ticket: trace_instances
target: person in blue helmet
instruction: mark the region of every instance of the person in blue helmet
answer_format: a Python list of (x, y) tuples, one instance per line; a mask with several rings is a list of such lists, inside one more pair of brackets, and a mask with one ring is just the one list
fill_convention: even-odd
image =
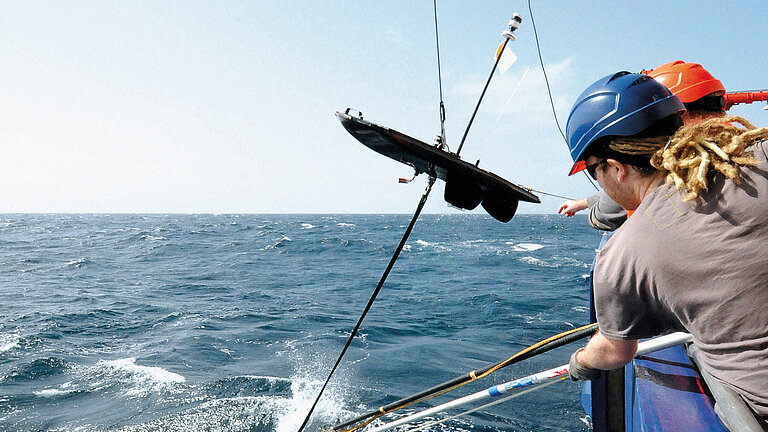
[(670, 331), (688, 331), (700, 350), (703, 366), (713, 377), (740, 395), (766, 428), (768, 423), (768, 229), (768, 128), (757, 129), (742, 117), (723, 117), (681, 127), (684, 105), (665, 86), (645, 75), (621, 72), (599, 79), (579, 96), (566, 123), (568, 146), (574, 163), (570, 175), (585, 169), (614, 201), (634, 213), (611, 237), (596, 257), (593, 282), (595, 307), (600, 331), (570, 357), (571, 379), (595, 379), (600, 371), (618, 368), (630, 362), (636, 352), (638, 340)]
[[(699, 64), (678, 60), (661, 65), (654, 69), (639, 72), (652, 77), (669, 89), (672, 94), (678, 96), (685, 106), (686, 112), (682, 117), (684, 125), (694, 122), (700, 122), (713, 117), (721, 117), (726, 115), (724, 98), (725, 90), (723, 84)], [(585, 198), (574, 200), (567, 200), (560, 205), (557, 213), (570, 217), (583, 210), (589, 209), (588, 222), (595, 229), (606, 231), (613, 231), (622, 225), (627, 219), (627, 211), (612, 200), (601, 190)]]

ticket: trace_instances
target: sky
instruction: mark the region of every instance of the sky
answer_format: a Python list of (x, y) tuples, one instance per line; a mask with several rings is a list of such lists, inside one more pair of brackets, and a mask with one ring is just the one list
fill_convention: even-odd
[[(412, 177), (412, 170), (363, 146), (343, 129), (334, 114), (349, 107), (362, 111), (364, 118), (430, 143), (440, 131), (439, 96), (433, 1), (60, 1), (7, 0), (0, 3), (0, 213), (413, 213), (428, 180), (423, 174), (409, 184), (398, 184), (398, 177)], [(765, 27), (768, 5), (764, 0), (731, 2), (607, 1), (577, 2), (532, 0), (532, 7), (557, 118), (563, 130), (572, 104), (584, 88), (601, 77), (620, 70), (640, 71), (677, 59), (701, 63), (730, 90), (768, 89), (768, 34)], [(539, 60), (527, 1), (436, 1), (447, 143), (455, 152), (492, 67), (495, 51), (514, 12), (524, 17), (511, 48), (518, 58), (507, 72), (495, 74), (462, 150), (462, 157), (517, 184), (556, 195), (579, 199), (596, 191), (584, 176), (566, 176), (572, 162), (555, 122)], [(518, 213), (555, 213), (563, 199), (540, 194), (542, 204), (521, 203)], [(765, 103), (734, 107), (733, 111), (760, 126), (768, 126)], [(460, 213), (443, 202), (443, 182), (438, 182), (424, 211), (430, 213)]]

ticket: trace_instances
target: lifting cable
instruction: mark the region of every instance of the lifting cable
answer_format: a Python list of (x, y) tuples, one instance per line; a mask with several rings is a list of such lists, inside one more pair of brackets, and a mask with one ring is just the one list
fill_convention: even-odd
[(441, 71), (440, 52), (439, 43), (438, 24), (436, 0), (433, 0), (434, 17), (437, 60), (439, 88), (439, 96), (440, 100), (439, 105), (439, 109), (441, 129), (440, 140), (438, 144), (439, 149), (446, 145), (445, 126), (446, 115), (443, 98), (442, 83)]
[(504, 360), (455, 378), (389, 404), (333, 427), (329, 432), (351, 432), (369, 424), (374, 420), (384, 415), (449, 392), (473, 381), (483, 378), (500, 369), (589, 336), (595, 333), (598, 328), (597, 322), (588, 325), (566, 331), (540, 341), (524, 349)]
[[(339, 356), (302, 424), (299, 428), (297, 432), (302, 432), (308, 423), (316, 406), (329, 382), (358, 331), (364, 319), (371, 307), (405, 245), (410, 234), (426, 202), (436, 180), (435, 175), (429, 175), (428, 184), (422, 196), (415, 212), (400, 242), (387, 267), (381, 277), (367, 304), (357, 322)], [(443, 99), (439, 44), (437, 13), (436, 0), (433, 0), (437, 54), (439, 87), (441, 132), (439, 145), (441, 149), (445, 144), (445, 111)]]

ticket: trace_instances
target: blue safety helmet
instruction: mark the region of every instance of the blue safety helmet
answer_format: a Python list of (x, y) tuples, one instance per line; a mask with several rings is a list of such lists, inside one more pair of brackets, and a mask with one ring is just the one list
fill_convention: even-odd
[(667, 116), (685, 111), (684, 105), (677, 96), (672, 95), (666, 87), (648, 76), (624, 71), (603, 77), (587, 88), (578, 98), (571, 111), (566, 125), (567, 143), (574, 163), (569, 176), (584, 169), (586, 165), (583, 159), (587, 149), (596, 139), (607, 136), (631, 136), (641, 132)]

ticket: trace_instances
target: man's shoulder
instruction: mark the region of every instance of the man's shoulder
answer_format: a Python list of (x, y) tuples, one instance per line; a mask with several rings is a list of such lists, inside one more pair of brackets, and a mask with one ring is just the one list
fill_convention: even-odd
[(766, 160), (768, 160), (768, 139), (760, 139), (755, 142), (748, 150), (752, 150), (756, 159), (761, 162), (765, 163)]

